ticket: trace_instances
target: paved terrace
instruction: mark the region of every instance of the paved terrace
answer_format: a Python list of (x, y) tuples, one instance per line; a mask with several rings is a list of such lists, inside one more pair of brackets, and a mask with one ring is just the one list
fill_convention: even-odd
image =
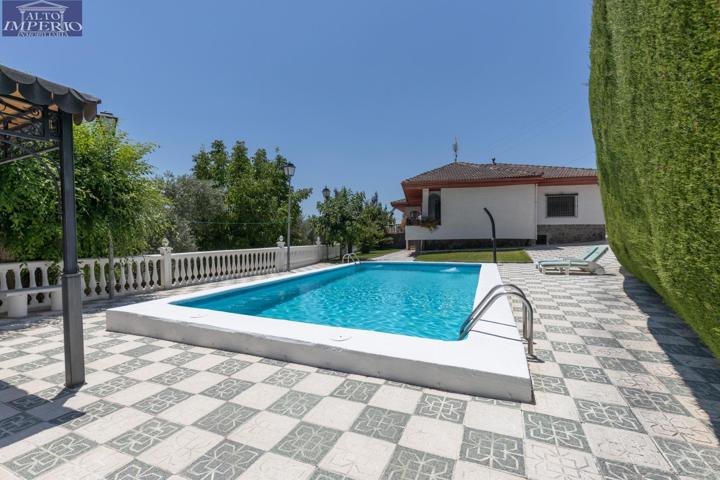
[[(538, 312), (536, 335), (539, 361), (531, 363), (537, 403), (521, 404), (466, 396), (250, 356), (104, 331), (104, 310), (109, 304), (86, 304), (85, 331), (89, 383), (76, 391), (63, 389), (61, 319), (55, 315), (36, 316), (20, 323), (5, 323), (0, 332), (0, 478), (5, 479), (246, 479), (283, 480), (396, 479), (411, 480), (558, 479), (720, 479), (720, 450), (716, 433), (720, 419), (720, 372), (715, 361), (690, 330), (643, 284), (620, 273), (614, 257), (603, 259), (610, 275), (598, 277), (541, 276), (531, 265), (501, 265), (502, 277), (525, 288)], [(145, 296), (120, 299), (115, 305), (218, 286), (214, 284)], [(586, 247), (533, 250), (534, 257), (573, 255)]]

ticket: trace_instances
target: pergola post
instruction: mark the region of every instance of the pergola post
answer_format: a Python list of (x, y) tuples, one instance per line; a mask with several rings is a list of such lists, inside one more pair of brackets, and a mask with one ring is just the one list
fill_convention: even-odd
[(60, 112), (60, 142), (59, 146), (60, 158), (61, 193), (63, 236), (63, 272), (62, 276), (63, 318), (65, 364), (65, 385), (70, 387), (85, 383), (83, 326), (82, 321), (82, 300), (81, 296), (82, 276), (78, 269), (76, 212), (74, 170), (73, 141), (73, 125), (72, 114)]

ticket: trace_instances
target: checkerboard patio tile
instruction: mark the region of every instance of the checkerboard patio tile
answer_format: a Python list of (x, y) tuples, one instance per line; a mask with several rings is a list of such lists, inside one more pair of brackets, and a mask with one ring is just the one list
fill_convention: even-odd
[[(501, 277), (524, 288), (536, 310), (536, 359), (529, 362), (536, 398), (533, 404), (474, 397), (236, 353), (104, 331), (105, 308), (164, 296), (215, 288), (217, 283), (84, 305), (87, 384), (77, 389), (63, 389), (62, 318), (48, 312), (19, 321), (0, 320), (0, 478), (47, 480), (85, 478), (176, 480), (260, 479), (264, 480), (491, 479), (498, 478), (623, 480), (640, 479), (682, 480), (720, 478), (720, 368), (687, 325), (672, 313), (646, 285), (621, 272), (612, 253), (602, 260), (609, 274), (601, 276), (542, 275), (529, 264), (500, 265)], [(587, 246), (534, 248), (529, 251), (534, 259), (577, 255)], [(513, 311), (520, 319), (520, 305), (513, 303)]]

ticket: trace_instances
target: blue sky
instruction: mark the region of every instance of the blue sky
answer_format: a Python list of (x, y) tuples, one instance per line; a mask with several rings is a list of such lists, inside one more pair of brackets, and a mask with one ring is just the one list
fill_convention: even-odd
[(179, 173), (190, 171), (192, 154), (218, 137), (229, 144), (243, 138), (251, 149), (277, 147), (298, 166), (294, 184), (316, 189), (304, 207), (311, 214), (324, 184), (378, 192), (383, 202), (402, 197), (400, 180), (451, 161), (453, 138), (459, 137), (461, 161), (486, 162), (495, 155), (498, 162), (594, 167), (594, 150), (587, 100), (590, 0), (505, 0), (501, 1), (381, 0), (217, 0), (192, 2), (173, 0), (84, 0), (84, 37), (63, 39), (0, 38), (1, 63), (79, 88), (104, 99), (102, 107), (121, 117), (121, 126), (136, 140), (157, 143), (160, 148), (149, 158), (159, 174), (167, 169)]

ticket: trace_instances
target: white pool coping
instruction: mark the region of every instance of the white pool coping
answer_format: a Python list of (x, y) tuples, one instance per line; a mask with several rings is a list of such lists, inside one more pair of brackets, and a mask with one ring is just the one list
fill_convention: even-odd
[[(507, 298), (502, 298), (493, 305), (476, 325), (466, 339), (461, 341), (447, 341), (253, 316), (175, 305), (170, 302), (204, 297), (222, 292), (311, 275), (335, 269), (354, 268), (354, 264), (345, 264), (268, 279), (246, 282), (190, 294), (186, 294), (110, 309), (106, 313), (107, 330), (244, 353), (324, 368), (382, 378), (449, 391), (487, 397), (525, 402), (532, 401), (531, 381), (524, 347)], [(474, 305), (480, 301), (489, 289), (502, 282), (496, 264), (481, 264)], [(455, 267), (459, 263), (446, 263)]]

